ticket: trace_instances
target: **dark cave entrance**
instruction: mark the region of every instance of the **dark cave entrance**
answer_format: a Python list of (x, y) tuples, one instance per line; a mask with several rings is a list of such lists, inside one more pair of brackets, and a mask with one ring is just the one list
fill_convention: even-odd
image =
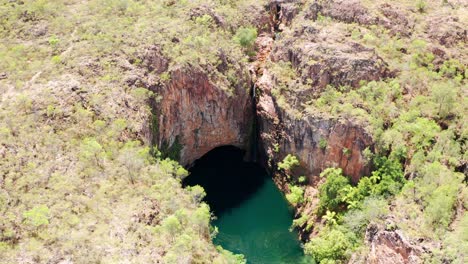
[(221, 146), (212, 150), (196, 161), (190, 169), (190, 176), (183, 180), (183, 186), (188, 186), (201, 185), (205, 190), (206, 194), (205, 201), (209, 204), (211, 209), (217, 216), (223, 213), (223, 211), (238, 206), (252, 195), (264, 184), (265, 180), (269, 177), (267, 172), (259, 163), (244, 161), (245, 151), (233, 146)]

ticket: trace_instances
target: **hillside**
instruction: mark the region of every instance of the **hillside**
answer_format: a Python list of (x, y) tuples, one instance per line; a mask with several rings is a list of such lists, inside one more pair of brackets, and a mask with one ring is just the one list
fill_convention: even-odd
[(211, 150), (221, 146), (234, 146), (246, 151), (246, 159), (255, 161), (267, 169), (295, 212), (292, 227), (299, 231), (305, 253), (321, 263), (468, 263), (468, 185), (467, 127), (468, 3), (462, 0), (427, 1), (308, 0), (194, 0), (186, 1), (164, 0), (36, 0), (0, 0), (0, 263), (246, 263), (245, 257), (212, 244), (218, 230), (210, 224), (214, 216), (204, 199), (205, 191), (199, 186), (183, 188), (181, 182), (195, 162)]
[[(228, 75), (214, 69), (220, 57), (233, 62), (225, 66), (225, 72), (238, 72), (247, 59), (240, 45), (232, 39), (238, 28), (253, 24), (243, 10), (254, 10), (258, 6), (247, 1), (222, 4), (216, 1), (48, 1), (6, 1), (0, 1), (0, 95), (0, 175), (0, 263), (110, 263), (120, 262), (143, 263), (230, 263), (231, 254), (215, 248), (211, 242), (210, 211), (204, 203), (200, 203), (203, 193), (200, 189), (181, 189), (180, 179), (188, 172), (176, 162), (170, 161), (157, 145), (152, 145), (152, 104), (161, 101), (155, 89), (170, 78), (170, 72), (185, 67), (212, 74), (225, 90), (229, 89)], [(222, 22), (208, 14), (217, 11)]]

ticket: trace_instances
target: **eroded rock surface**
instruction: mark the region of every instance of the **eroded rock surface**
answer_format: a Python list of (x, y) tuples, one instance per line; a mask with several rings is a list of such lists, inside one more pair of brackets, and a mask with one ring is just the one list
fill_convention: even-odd
[(231, 145), (246, 149), (251, 131), (252, 120), (253, 116), (251, 99), (249, 95), (248, 83), (234, 87), (230, 90), (224, 90), (214, 84), (206, 74), (193, 69), (179, 69), (171, 72), (171, 79), (168, 84), (161, 87), (160, 94), (163, 99), (158, 105), (158, 145), (167, 150), (180, 150), (180, 162), (185, 165), (189, 164), (216, 147), (226, 145)]
[[(310, 184), (316, 186), (320, 172), (329, 167), (339, 167), (356, 183), (361, 176), (369, 174), (371, 165), (362, 154), (366, 148), (373, 148), (372, 136), (367, 132), (364, 125), (353, 121), (340, 119), (318, 113), (303, 112), (303, 106), (317, 94), (325, 90), (328, 85), (341, 86), (358, 87), (361, 81), (379, 80), (393, 75), (384, 60), (372, 49), (346, 39), (344, 29), (339, 27), (330, 28), (311, 25), (303, 26), (298, 22), (279, 34), (279, 37), (274, 42), (266, 36), (261, 36), (257, 42), (259, 59), (268, 61), (260, 65), (259, 76), (256, 82), (259, 92), (257, 111), (262, 145), (272, 170), (276, 170), (276, 164), (288, 154), (296, 155), (301, 162), (302, 174), (308, 177)], [(294, 75), (288, 84), (284, 82), (284, 73), (276, 71), (273, 65), (290, 65)], [(298, 16), (299, 21), (310, 16), (306, 11), (304, 17)]]
[(297, 156), (301, 162), (301, 166), (305, 169), (304, 173), (309, 179), (311, 183), (317, 183), (317, 177), (323, 169), (330, 167), (339, 167), (355, 182), (370, 172), (370, 165), (362, 153), (368, 147), (372, 147), (373, 142), (371, 135), (366, 132), (364, 128), (351, 122), (320, 116), (308, 116), (301, 118), (297, 118), (285, 110), (278, 107), (270, 93), (269, 83), (265, 74), (258, 83), (262, 90), (257, 107), (260, 123), (260, 134), (263, 145), (268, 157), (272, 158), (276, 163), (282, 160), (286, 155), (291, 153)]
[(310, 19), (315, 20), (322, 16), (330, 17), (338, 21), (346, 23), (355, 23), (366, 26), (375, 25), (380, 25), (387, 29), (394, 35), (398, 34), (403, 36), (407, 36), (411, 35), (415, 24), (406, 11), (399, 7), (395, 4), (385, 3), (371, 9), (359, 0), (329, 0), (327, 1), (314, 1), (314, 3), (310, 5), (306, 12), (306, 17)]
[[(423, 249), (410, 243), (400, 230), (385, 230), (375, 225), (370, 225), (366, 232), (366, 243), (369, 245), (370, 251), (366, 257), (365, 255), (365, 263), (374, 264), (385, 264), (389, 263), (400, 264), (413, 264), (422, 263), (421, 256)], [(355, 254), (348, 263), (362, 263), (363, 259), (358, 259)]]

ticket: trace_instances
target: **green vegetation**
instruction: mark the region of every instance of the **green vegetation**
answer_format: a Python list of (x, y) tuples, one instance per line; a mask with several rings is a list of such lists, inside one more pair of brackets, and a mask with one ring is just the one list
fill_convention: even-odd
[(178, 161), (180, 160), (180, 151), (182, 150), (183, 146), (180, 144), (179, 139), (177, 136), (173, 143), (169, 146), (168, 145), (166, 142), (163, 143), (161, 147), (161, 154), (162, 158), (167, 158)]
[[(373, 160), (378, 168), (370, 177), (361, 179), (357, 186), (350, 188), (345, 200), (349, 212), (343, 215), (343, 225), (348, 225), (356, 232), (363, 233), (368, 223), (378, 222), (388, 214), (397, 219), (397, 223), (393, 228), (401, 229), (412, 238), (422, 238), (443, 243), (441, 249), (434, 249), (437, 254), (425, 257), (429, 263), (439, 263), (445, 261), (456, 261), (466, 247), (466, 242), (455, 246), (444, 237), (459, 241), (463, 236), (448, 227), (451, 223), (457, 223), (456, 211), (466, 207), (466, 185), (463, 181), (463, 174), (456, 171), (466, 158), (466, 128), (465, 124), (466, 108), (466, 99), (462, 96), (466, 81), (466, 65), (453, 58), (444, 61), (438, 66), (434, 65), (435, 58), (429, 49), (426, 41), (418, 39), (413, 40), (399, 39), (411, 43), (411, 51), (405, 63), (405, 57), (386, 57), (390, 64), (400, 67), (408, 63), (412, 70), (402, 73), (396, 78), (377, 82), (364, 83), (354, 91), (341, 92), (330, 89), (324, 93), (330, 105), (320, 105), (340, 116), (347, 116), (357, 114), (353, 117), (360, 122), (367, 124), (373, 133), (381, 154), (387, 156)], [(393, 201), (394, 209), (381, 211), (363, 205), (369, 194), (383, 204)], [(349, 110), (338, 105), (338, 101), (350, 103), (353, 107)], [(380, 54), (387, 56), (386, 51), (380, 50)], [(380, 49), (382, 44), (376, 43), (376, 48)], [(412, 179), (405, 180), (404, 174)]]
[(421, 13), (424, 13), (426, 9), (427, 5), (426, 1), (424, 0), (418, 0), (416, 4), (416, 6), (417, 10)]
[[(314, 214), (302, 215), (296, 223), (303, 228), (306, 223), (313, 222), (314, 233), (319, 234), (306, 245), (306, 252), (313, 255), (322, 263), (343, 263), (352, 253), (365, 254), (364, 234), (367, 227), (372, 225), (400, 231), (416, 244), (421, 240), (442, 245), (430, 249), (431, 253), (422, 255), (426, 263), (463, 263), (463, 253), (467, 247), (465, 233), (459, 230), (466, 227), (467, 190), (465, 170), (467, 157), (467, 136), (466, 117), (468, 112), (466, 95), (467, 79), (467, 67), (466, 48), (461, 41), (452, 45), (426, 34), (433, 20), (425, 18), (432, 16), (459, 19), (465, 18), (457, 12), (465, 9), (460, 6), (450, 8), (448, 4), (428, 1), (398, 1), (391, 4), (405, 10), (414, 10), (418, 12), (398, 12), (410, 21), (415, 21), (416, 26), (408, 30), (411, 34), (400, 34), (382, 25), (368, 25), (348, 22), (338, 19), (323, 23), (324, 19), (314, 22), (301, 18), (294, 31), (307, 25), (318, 31), (331, 32), (347, 32), (351, 38), (334, 43), (338, 45), (351, 41), (373, 50), (387, 63), (392, 74), (376, 81), (363, 81), (352, 87), (344, 85), (329, 85), (306, 99), (302, 107), (298, 107), (296, 95), (305, 90), (310, 81), (297, 77), (304, 69), (293, 69), (293, 73), (272, 69), (279, 84), (272, 92), (282, 108), (292, 115), (298, 111), (314, 117), (321, 116), (351, 123), (363, 128), (371, 134), (375, 143), (375, 154), (368, 149), (362, 154), (375, 170), (354, 185), (339, 169), (328, 169), (323, 172), (324, 182), (319, 188), (319, 205)], [(347, 249), (338, 250), (333, 243), (327, 244), (327, 238), (333, 229), (337, 240), (342, 238)], [(360, 1), (362, 5), (380, 16), (384, 15), (378, 8), (383, 2)], [(290, 50), (300, 52), (306, 38), (299, 38)], [(441, 23), (440, 28), (444, 32), (451, 32), (451, 25)], [(326, 142), (319, 141), (319, 148), (328, 149)], [(320, 65), (319, 59), (311, 60), (310, 65)], [(290, 38), (292, 33), (284, 32), (283, 39)], [(350, 155), (349, 149), (342, 149), (343, 155)], [(386, 223), (384, 219), (393, 219), (392, 223)], [(437, 49), (447, 51), (443, 56)]]
[(234, 36), (234, 40), (240, 44), (250, 55), (253, 55), (254, 49), (254, 44), (257, 37), (257, 29), (252, 27), (243, 27), (239, 28)]
[(295, 206), (303, 202), (304, 200), (304, 189), (298, 186), (290, 185), (289, 188), (290, 189), (290, 193), (286, 194), (286, 198), (290, 204), (294, 205)]
[(345, 260), (347, 256), (348, 258), (351, 252), (350, 249), (356, 239), (353, 234), (344, 230), (340, 230), (339, 228), (326, 228), (318, 236), (313, 238), (310, 242), (305, 245), (305, 253), (311, 255), (320, 263), (325, 263), (329, 264), (334, 263), (340, 263), (341, 260)]
[[(153, 88), (170, 80), (173, 68), (188, 67), (207, 72), (220, 88), (229, 90), (233, 79), (246, 71), (246, 49), (250, 49), (256, 35), (251, 26), (255, 22), (246, 10), (253, 6), (262, 6), (265, 1), (140, 1), (128, 0), (88, 1), (29, 0), (25, 1), (0, 1), (0, 94), (0, 175), (0, 263), (30, 262), (39, 263), (66, 261), (77, 263), (110, 263), (121, 262), (144, 263), (246, 263), (243, 257), (214, 247), (211, 241), (210, 213), (207, 205), (201, 202), (204, 192), (201, 188), (182, 189), (180, 181), (189, 173), (176, 162), (182, 147), (178, 139), (165, 146), (157, 146), (156, 138), (148, 139), (148, 130), (154, 136), (158, 136), (159, 114), (155, 110), (160, 98)], [(150, 46), (156, 46), (168, 61), (168, 68), (156, 75), (145, 53)], [(139, 74), (143, 73), (152, 79), (151, 85)], [(214, 13), (223, 19), (221, 25), (214, 17)], [(153, 146), (145, 144), (150, 140)]]
[[(2, 0), (0, 4), (0, 249), (0, 260), (6, 263), (47, 263), (51, 262), (100, 263), (128, 262), (133, 263), (246, 263), (245, 258), (214, 246), (211, 241), (215, 232), (210, 225), (210, 208), (202, 202), (205, 192), (201, 187), (181, 188), (181, 181), (189, 173), (177, 163), (182, 146), (179, 139), (157, 146), (160, 113), (156, 111), (160, 98), (156, 90), (171, 81), (173, 70), (189, 68), (206, 73), (211, 82), (227, 92), (248, 74), (248, 61), (254, 55), (258, 21), (252, 10), (264, 10), (265, 1), (165, 0), (101, 0), (79, 1), (40, 0), (10, 1)], [(277, 47), (288, 45), (287, 56), (301, 54), (307, 43), (324, 55), (338, 53), (353, 63), (354, 50), (370, 50), (383, 60), (388, 72), (379, 79), (378, 72), (367, 81), (316, 88), (315, 82), (331, 82), (344, 76), (332, 68), (360, 67), (312, 56), (305, 61), (307, 69), (299, 69), (296, 64), (278, 57), (275, 62), (267, 61), (265, 66), (275, 79), (271, 92), (274, 104), (298, 121), (306, 116), (344, 121), (365, 129), (373, 137), (375, 154), (369, 149), (363, 154), (375, 169), (354, 185), (340, 169), (330, 168), (322, 173), (318, 207), (313, 216), (302, 214), (292, 225), (317, 234), (305, 246), (305, 252), (312, 255), (321, 263), (341, 263), (366, 246), (363, 235), (369, 225), (386, 225), (388, 230), (401, 230), (410, 241), (425, 241), (430, 253), (423, 255), (425, 263), (464, 263), (462, 257), (467, 253), (468, 207), (468, 190), (466, 182), (468, 123), (466, 43), (449, 33), (466, 24), (466, 7), (444, 1), (397, 1), (390, 3), (409, 23), (391, 29), (387, 25), (345, 21), (318, 13), (316, 21), (303, 18), (311, 1), (305, 1), (291, 29), (285, 28), (276, 38)], [(290, 192), (286, 197), (291, 204), (301, 206), (310, 202), (310, 197), (304, 197), (306, 177), (292, 177), (299, 164), (298, 158), (289, 154), (277, 165), (289, 178)], [(371, 20), (395, 22), (398, 17), (381, 19), (384, 1), (360, 1)], [(146, 54), (153, 46), (167, 62), (166, 69), (155, 69), (158, 59)], [(319, 138), (318, 147), (325, 153), (331, 146), (331, 142)], [(435, 31), (431, 26), (437, 18), (455, 18), (441, 23)], [(323, 70), (329, 74), (319, 81), (310, 76)], [(301, 37), (291, 45), (290, 37), (299, 32)], [(351, 158), (351, 150), (343, 147), (341, 154)], [(280, 152), (279, 145), (274, 145), (274, 152)], [(396, 220), (387, 225), (386, 218)]]
[(325, 150), (327, 148), (328, 144), (327, 140), (323, 138), (322, 137), (319, 141), (319, 147), (323, 150)]
[(283, 161), (278, 163), (278, 169), (283, 169), (281, 170), (289, 171), (300, 164), (298, 160), (294, 155), (288, 154), (283, 160)]

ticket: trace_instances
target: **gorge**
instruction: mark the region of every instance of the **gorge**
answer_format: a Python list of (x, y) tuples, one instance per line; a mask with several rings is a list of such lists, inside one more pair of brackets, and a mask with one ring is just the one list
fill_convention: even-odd
[(293, 212), (283, 195), (275, 185), (268, 174), (259, 164), (249, 161), (244, 161), (244, 151), (232, 146), (222, 146), (212, 150), (196, 161), (190, 169), (190, 175), (182, 181), (185, 186), (193, 186), (198, 185), (204, 188), (206, 195), (205, 200), (210, 206), (214, 215), (213, 225), (218, 231), (213, 242), (234, 253), (244, 255), (249, 263), (313, 263), (311, 258), (307, 260), (304, 255), (296, 232), (289, 232), (293, 218)]
[(0, 263), (101, 263), (226, 264), (269, 263), (371, 264), (468, 263), (468, 119), (468, 36), (468, 4), (463, 0), (147, 0), (29, 1), (0, 1), (0, 182)]

